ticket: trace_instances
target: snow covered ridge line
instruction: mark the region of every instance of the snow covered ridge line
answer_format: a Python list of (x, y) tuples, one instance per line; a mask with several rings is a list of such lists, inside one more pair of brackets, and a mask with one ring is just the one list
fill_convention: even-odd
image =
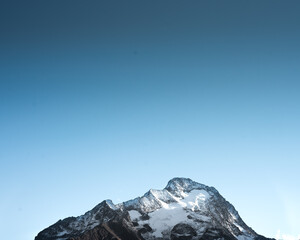
[(112, 239), (133, 240), (210, 240), (216, 239), (231, 240), (265, 240), (266, 238), (258, 234), (244, 223), (233, 206), (223, 198), (215, 188), (211, 187), (195, 182), (188, 178), (173, 178), (168, 183), (166, 187), (162, 190), (150, 190), (142, 196), (116, 205), (110, 200), (106, 200), (97, 205), (93, 209), (78, 217), (72, 217), (61, 220), (40, 232), (34, 240), (96, 240), (103, 239), (108, 240)]

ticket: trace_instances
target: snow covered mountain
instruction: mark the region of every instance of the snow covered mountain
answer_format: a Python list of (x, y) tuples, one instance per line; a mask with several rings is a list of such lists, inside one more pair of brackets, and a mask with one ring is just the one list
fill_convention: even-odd
[(233, 206), (223, 198), (215, 188), (206, 186), (186, 178), (174, 178), (168, 182), (167, 186), (162, 190), (150, 190), (144, 196), (115, 205), (111, 200), (105, 200), (99, 204), (90, 211), (78, 217), (71, 217), (61, 220), (42, 231), (36, 236), (35, 240), (109, 240), (113, 239), (132, 240), (168, 240), (211, 240), (215, 239), (234, 240), (264, 240), (266, 238), (258, 234), (244, 223)]

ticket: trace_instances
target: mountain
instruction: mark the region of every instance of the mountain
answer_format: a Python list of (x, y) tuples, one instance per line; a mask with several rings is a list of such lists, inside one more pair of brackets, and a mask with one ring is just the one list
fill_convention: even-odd
[(150, 190), (143, 196), (116, 205), (110, 200), (106, 200), (97, 205), (93, 209), (78, 217), (70, 217), (59, 221), (39, 233), (34, 240), (147, 240), (212, 240), (216, 239), (231, 240), (266, 240), (268, 239), (258, 234), (245, 224), (233, 206), (222, 197), (216, 189), (193, 181), (187, 178), (173, 178), (168, 183), (166, 187), (162, 190)]

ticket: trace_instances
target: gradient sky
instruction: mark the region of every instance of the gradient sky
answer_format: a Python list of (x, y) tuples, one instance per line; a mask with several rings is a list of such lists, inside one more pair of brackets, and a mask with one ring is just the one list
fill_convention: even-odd
[(2, 1), (0, 8), (0, 203), (0, 225), (1, 239), (32, 240), (37, 233), (62, 218), (81, 215), (105, 199), (111, 199), (116, 203), (142, 195), (151, 188), (162, 189), (172, 177), (183, 176), (217, 188), (222, 195), (235, 206), (246, 223), (259, 233), (274, 238), (277, 231), (294, 236), (300, 235), (300, 179), (299, 175), (300, 163), (300, 1), (165, 1), (99, 1), (55, 0), (51, 1)]

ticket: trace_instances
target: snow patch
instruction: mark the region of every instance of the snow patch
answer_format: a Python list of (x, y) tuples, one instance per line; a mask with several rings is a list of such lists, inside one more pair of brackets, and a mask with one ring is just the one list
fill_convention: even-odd
[(106, 203), (111, 209), (116, 210), (118, 209), (113, 203), (112, 201), (108, 199), (108, 200), (105, 201)]
[(128, 212), (130, 216), (131, 220), (135, 220), (140, 219), (138, 218), (142, 216), (138, 211), (134, 210), (132, 210), (128, 211)]
[[(166, 231), (170, 231), (175, 225), (179, 223), (185, 222), (187, 223), (192, 221), (188, 219), (189, 211), (186, 210), (189, 210), (193, 212), (204, 209), (205, 207), (205, 201), (211, 196), (204, 190), (192, 190), (189, 194), (185, 194), (183, 199), (173, 196), (171, 197), (177, 201), (168, 204), (159, 199), (165, 199), (161, 195), (161, 193), (151, 193), (158, 198), (155, 199), (160, 203), (162, 207), (148, 214), (150, 218), (149, 220), (141, 221), (140, 224), (148, 224), (153, 230), (153, 236), (158, 238), (163, 237), (162, 232)], [(202, 216), (205, 218), (202, 220), (208, 220), (206, 216)]]

